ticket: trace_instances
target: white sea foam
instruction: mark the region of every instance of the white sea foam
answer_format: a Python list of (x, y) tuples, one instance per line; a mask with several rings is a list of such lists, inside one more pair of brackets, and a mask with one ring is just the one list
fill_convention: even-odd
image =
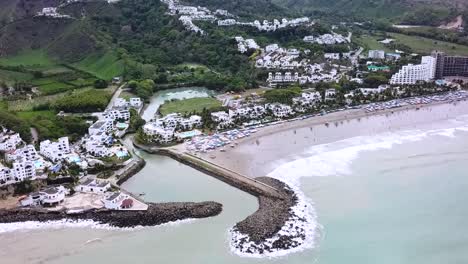
[[(289, 185), (295, 192), (299, 200), (298, 204), (293, 208), (294, 212), (301, 214), (308, 221), (295, 221), (295, 219), (290, 219), (285, 226), (286, 230), (279, 231), (294, 234), (295, 229), (289, 231), (286, 227), (290, 224), (303, 228), (305, 236), (305, 240), (299, 241), (301, 245), (295, 248), (273, 252), (268, 252), (261, 254), (257, 252), (247, 253), (245, 248), (250, 244), (245, 244), (244, 248), (239, 249), (239, 240), (243, 238), (248, 238), (247, 236), (231, 230), (231, 250), (236, 254), (249, 257), (273, 257), (282, 256), (309, 248), (313, 248), (320, 234), (321, 228), (318, 222), (312, 202), (303, 193), (300, 189), (300, 178), (305, 177), (343, 176), (352, 174), (351, 164), (362, 152), (389, 149), (396, 145), (407, 143), (420, 141), (432, 136), (455, 137), (458, 131), (468, 131), (468, 116), (463, 116), (456, 119), (449, 120), (452, 125), (451, 127), (431, 130), (411, 130), (396, 132), (390, 132), (372, 136), (359, 136), (327, 144), (317, 145), (310, 148), (300, 157), (290, 162), (285, 162), (268, 175), (268, 176), (282, 181)], [(278, 239), (276, 235), (272, 240)], [(265, 244), (270, 245), (270, 240)]]
[(77, 220), (64, 219), (60, 220), (42, 222), (36, 221), (32, 221), (9, 223), (0, 223), (0, 234), (5, 233), (19, 231), (25, 231), (38, 230), (51, 229), (53, 230), (69, 228), (88, 228), (92, 229), (113, 230), (125, 231), (140, 230), (146, 228), (155, 228), (167, 226), (176, 226), (182, 224), (189, 223), (195, 221), (195, 219), (187, 219), (170, 222), (155, 226), (143, 226), (127, 227), (121, 228), (112, 226), (108, 224), (102, 224), (98, 222), (91, 220)]
[[(260, 258), (267, 257), (271, 258), (284, 256), (292, 253), (301, 251), (305, 249), (314, 247), (318, 229), (315, 212), (313, 207), (299, 188), (292, 185), (288, 185), (293, 189), (297, 197), (297, 204), (291, 208), (292, 213), (290, 217), (285, 223), (281, 230), (273, 237), (259, 244), (250, 241), (249, 236), (241, 233), (233, 229), (229, 230), (231, 252), (237, 255), (244, 257)], [(271, 249), (274, 242), (280, 239), (281, 236), (295, 237), (292, 240), (297, 243), (297, 246), (287, 249)]]

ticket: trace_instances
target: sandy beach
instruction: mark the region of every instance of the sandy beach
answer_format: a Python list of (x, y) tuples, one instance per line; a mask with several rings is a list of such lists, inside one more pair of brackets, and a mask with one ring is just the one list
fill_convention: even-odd
[[(196, 154), (200, 157), (218, 165), (250, 177), (257, 177), (264, 176), (271, 172), (280, 164), (297, 159), (298, 153), (302, 153), (312, 146), (334, 142), (353, 137), (373, 135), (389, 132), (393, 132), (417, 129), (435, 129), (433, 122), (450, 119), (462, 115), (468, 114), (468, 101), (463, 101), (448, 103), (436, 103), (425, 105), (413, 105), (373, 112), (367, 112), (362, 109), (347, 110), (295, 121), (259, 128), (258, 132), (248, 137), (235, 141), (238, 145), (234, 148), (228, 148), (225, 153), (217, 150), (211, 152)], [(179, 151), (184, 150), (184, 145), (176, 147)]]

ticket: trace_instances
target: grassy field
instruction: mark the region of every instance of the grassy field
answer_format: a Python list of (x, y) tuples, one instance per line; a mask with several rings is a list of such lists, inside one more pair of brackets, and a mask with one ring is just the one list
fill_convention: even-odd
[(60, 82), (51, 82), (53, 83), (44, 84), (39, 86), (39, 91), (40, 91), (42, 95), (51, 95), (63, 92), (76, 88), (75, 86)]
[(56, 118), (56, 114), (52, 111), (46, 110), (42, 111), (27, 111), (17, 112), (16, 115), (22, 119), (26, 121), (33, 121), (36, 117), (40, 117), (49, 119), (53, 119)]
[(122, 60), (119, 60), (119, 58), (110, 52), (108, 52), (102, 55), (93, 55), (89, 56), (85, 59), (77, 63), (72, 65), (72, 66), (77, 68), (83, 71), (88, 72), (102, 79), (108, 80), (116, 76), (120, 76), (123, 72), (124, 68), (124, 64)]
[[(51, 104), (68, 94), (68, 92), (63, 92), (65, 93), (60, 93), (52, 95), (42, 96), (33, 98), (30, 100), (24, 100), (8, 101), (8, 110), (11, 111), (17, 112), (22, 111), (32, 111), (34, 107), (36, 107), (47, 104)], [(91, 88), (85, 88), (78, 90), (74, 92), (83, 92), (93, 89)]]
[(0, 58), (0, 63), (1, 65), (10, 66), (21, 66), (19, 65), (28, 66), (54, 66), (56, 65), (44, 51), (40, 50), (32, 50), (30, 51), (26, 51), (18, 55), (12, 57)]
[(138, 97), (134, 94), (126, 91), (123, 91), (119, 96), (119, 98), (123, 98), (127, 100), (128, 100), (133, 97)]
[[(387, 33), (389, 37), (395, 39), (394, 43), (398, 44), (402, 44), (407, 46), (411, 48), (413, 52), (421, 54), (428, 54), (435, 50), (443, 51), (451, 55), (468, 55), (468, 46), (461, 45), (427, 38), (416, 36), (411, 36), (403, 34), (393, 33)], [(369, 35), (363, 35), (353, 40), (358, 44), (368, 50), (374, 49), (383, 50), (387, 52), (394, 52), (394, 50), (389, 49), (383, 44), (377, 41), (382, 38), (381, 36)]]
[(461, 45), (442, 41), (425, 38), (417, 36), (410, 36), (402, 34), (392, 33), (388, 33), (392, 38), (396, 39), (397, 43), (400, 43), (409, 46), (414, 52), (419, 53), (423, 53), (427, 54), (434, 50), (444, 51), (448, 54), (455, 55), (468, 55), (468, 46)]
[(221, 102), (213, 98), (205, 97), (207, 98), (194, 98), (182, 100), (172, 101), (164, 103), (160, 108), (161, 114), (166, 115), (172, 113), (179, 113), (184, 114), (194, 112), (201, 112), (204, 108), (208, 109), (222, 106), (221, 105)]
[(29, 73), (25, 73), (13, 71), (5, 70), (0, 69), (0, 81), (2, 81), (8, 84), (9, 85), (13, 85), (15, 82), (20, 81), (29, 81), (33, 79), (33, 75)]
[(366, 50), (383, 50), (387, 52), (392, 52), (392, 50), (388, 49), (385, 45), (379, 42), (378, 41), (378, 37), (374, 36), (367, 35), (363, 35), (358, 38), (354, 39), (355, 43), (356, 42)]

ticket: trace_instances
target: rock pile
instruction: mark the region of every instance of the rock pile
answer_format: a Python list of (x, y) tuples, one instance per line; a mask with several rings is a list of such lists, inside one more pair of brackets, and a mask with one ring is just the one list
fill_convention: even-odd
[(278, 180), (267, 177), (256, 178), (256, 179), (277, 189), (283, 192), (283, 199), (261, 196), (259, 198), (259, 209), (254, 213), (241, 222), (237, 223), (231, 231), (232, 237), (231, 244), (239, 254), (260, 254), (271, 253), (283, 250), (287, 250), (298, 247), (305, 241), (305, 237), (306, 231), (303, 226), (308, 220), (297, 215), (295, 206), (297, 205), (298, 199), (294, 192), (284, 183)]
[(153, 226), (175, 221), (194, 218), (203, 218), (215, 216), (221, 213), (222, 209), (222, 205), (215, 202), (202, 202), (198, 203), (149, 203), (148, 211), (127, 211), (105, 210), (93, 210), (72, 214), (68, 214), (64, 211), (54, 211), (27, 209), (0, 210), (0, 223), (10, 223), (32, 221), (46, 222), (66, 219), (69, 220), (91, 220), (103, 224), (107, 224), (114, 227), (122, 227)]

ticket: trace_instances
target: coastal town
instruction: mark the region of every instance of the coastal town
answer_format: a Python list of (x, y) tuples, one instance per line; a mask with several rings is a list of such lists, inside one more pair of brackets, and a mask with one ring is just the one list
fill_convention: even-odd
[[(131, 196), (119, 190), (116, 184), (121, 174), (135, 166), (136, 160), (125, 146), (120, 143), (116, 135), (125, 134), (130, 117), (129, 109), (141, 110), (143, 105), (140, 98), (132, 98), (128, 101), (121, 98), (117, 98), (103, 113), (95, 113), (100, 117), (88, 128), (88, 134), (73, 144), (71, 144), (68, 137), (61, 137), (57, 141), (45, 140), (38, 143), (39, 149), (33, 144), (29, 144), (23, 140), (19, 134), (3, 127), (0, 136), (0, 150), (4, 155), (4, 163), (0, 168), (0, 186), (8, 190), (10, 186), (18, 186), (15, 188), (26, 188), (33, 182), (65, 182), (66, 186), (59, 184), (49, 184), (28, 195), (20, 197), (18, 201), (21, 206), (30, 207), (40, 206), (49, 207), (53, 210), (64, 209), (69, 210), (105, 208), (112, 210), (121, 210), (125, 209), (138, 210), (146, 210), (147, 206)], [(110, 161), (115, 162), (120, 169), (114, 172), (107, 170), (106, 165)]]
[[(396, 116), (421, 114), (452, 123), (463, 123), (458, 119), (448, 119), (464, 113), (430, 113), (437, 107), (451, 108), (468, 103), (468, 50), (460, 38), (452, 44), (447, 39), (463, 32), (463, 16), (457, 17), (455, 30), (449, 27), (426, 30), (426, 26), (385, 27), (374, 21), (361, 21), (357, 17), (325, 19), (320, 12), (289, 12), (282, 15), (285, 9), (273, 9), (271, 14), (258, 14), (257, 7), (240, 11), (206, 1), (159, 0), (154, 3), (143, 3), (135, 12), (121, 0), (102, 1), (102, 6), (111, 6), (107, 13), (92, 13), (100, 7), (81, 0), (67, 0), (42, 4), (27, 11), (34, 22), (47, 21), (54, 27), (63, 27), (71, 31), (82, 20), (99, 29), (99, 34), (53, 37), (58, 40), (64, 38), (71, 43), (81, 38), (98, 39), (103, 43), (76, 43), (83, 51), (93, 53), (79, 61), (65, 51), (52, 59), (46, 52), (32, 49), (33, 65), (25, 66), (23, 57), (9, 57), (10, 50), (0, 48), (0, 183), (0, 226), (5, 225), (4, 231), (17, 223), (49, 224), (91, 222), (105, 228), (131, 228), (176, 223), (180, 221), (214, 217), (221, 213), (225, 205), (215, 200), (191, 202), (171, 202), (164, 193), (148, 195), (148, 189), (130, 188), (124, 184), (131, 182), (144, 172), (149, 175), (144, 184), (150, 185), (162, 173), (177, 175), (166, 163), (170, 161), (213, 177), (236, 191), (241, 190), (254, 198), (256, 211), (236, 223), (230, 223), (229, 238), (223, 237), (233, 253), (243, 257), (276, 257), (313, 247), (321, 228), (312, 204), (300, 188), (300, 176), (290, 176), (288, 168), (278, 166), (302, 151), (330, 141), (364, 136), (366, 130), (374, 136), (385, 130), (366, 128), (364, 123), (374, 118), (391, 133), (409, 127), (417, 129), (416, 118), (393, 128), (390, 120)], [(312, 161), (300, 161), (315, 170), (329, 170), (331, 175), (339, 173), (331, 168), (344, 164), (340, 172), (350, 173), (349, 165), (361, 150), (352, 145), (346, 161), (338, 159), (321, 169)], [(401, 40), (415, 33), (424, 44), (422, 49)], [(187, 192), (161, 180), (161, 188), (172, 194)], [(355, 129), (344, 136), (333, 135), (332, 129), (348, 126)], [(279, 151), (276, 140), (284, 140), (295, 152)], [(259, 153), (276, 152), (275, 160), (253, 158)], [(336, 158), (332, 154), (317, 159), (321, 164)], [(195, 191), (195, 177), (184, 183)], [(325, 131), (331, 135), (322, 141), (318, 131)], [(454, 132), (440, 133), (436, 128), (432, 134), (453, 136)], [(241, 203), (236, 200), (225, 207), (229, 210)], [(383, 137), (384, 149), (394, 144)], [(429, 34), (439, 34), (446, 33), (426, 42)], [(373, 141), (357, 138), (361, 146)], [(53, 61), (57, 58), (70, 58), (70, 62)], [(332, 150), (327, 144), (316, 152)], [(1, 79), (12, 72), (15, 79)], [(30, 34), (34, 37), (43, 31), (32, 30)], [(380, 149), (366, 144), (362, 149)], [(152, 9), (153, 15), (142, 11)], [(62, 51), (51, 44), (51, 49)]]

